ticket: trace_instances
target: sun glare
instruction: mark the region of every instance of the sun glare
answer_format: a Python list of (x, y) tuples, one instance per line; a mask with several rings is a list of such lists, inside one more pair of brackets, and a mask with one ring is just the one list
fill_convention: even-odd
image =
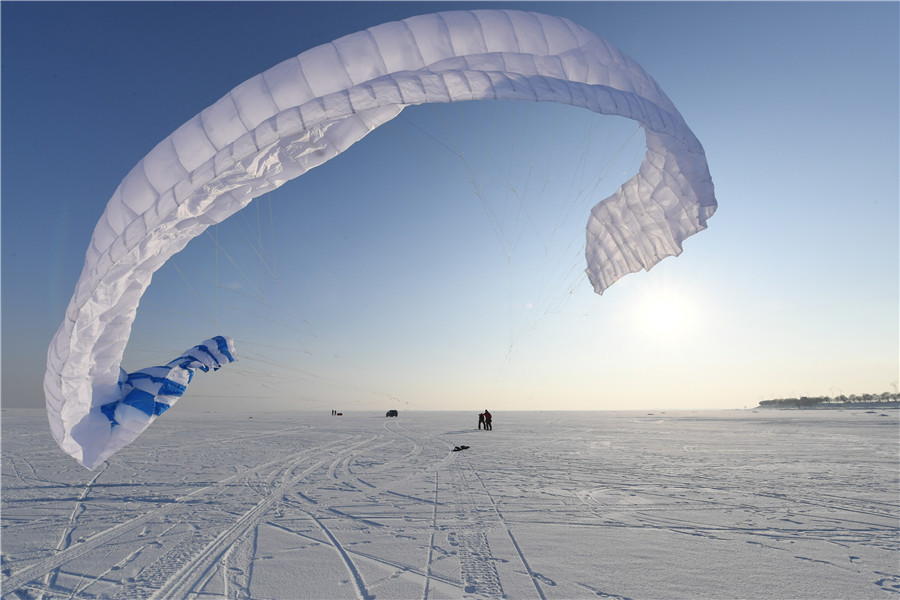
[(684, 332), (691, 326), (692, 316), (694, 309), (688, 298), (683, 294), (670, 289), (653, 290), (643, 302), (638, 306), (637, 318), (642, 330), (649, 336), (655, 338), (668, 338)]
[(646, 327), (651, 331), (668, 332), (674, 332), (681, 329), (684, 321), (684, 311), (679, 302), (675, 302), (670, 298), (658, 298), (650, 302), (645, 310), (644, 318)]

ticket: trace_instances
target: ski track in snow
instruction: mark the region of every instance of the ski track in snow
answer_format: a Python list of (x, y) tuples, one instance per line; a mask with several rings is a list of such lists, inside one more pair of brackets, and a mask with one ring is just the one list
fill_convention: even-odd
[(57, 598), (347, 598), (352, 600), (479, 598), (552, 599), (898, 597), (900, 593), (900, 511), (897, 445), (898, 411), (738, 411), (655, 413), (498, 413), (492, 432), (476, 430), (470, 413), (405, 413), (391, 420), (372, 413), (337, 417), (303, 414), (222, 415), (171, 410), (140, 439), (91, 473), (57, 450), (40, 411), (3, 410), (1, 598), (50, 600)]

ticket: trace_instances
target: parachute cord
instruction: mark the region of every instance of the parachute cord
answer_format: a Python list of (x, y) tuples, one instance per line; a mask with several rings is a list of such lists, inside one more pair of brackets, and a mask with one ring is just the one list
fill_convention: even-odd
[[(229, 261), (254, 293), (245, 293), (237, 289), (227, 288), (230, 295), (243, 298), (261, 305), (266, 310), (257, 310), (233, 306), (230, 310), (247, 313), (257, 321), (267, 321), (278, 325), (296, 341), (296, 346), (282, 349), (291, 352), (299, 352), (308, 356), (315, 355), (306, 339), (318, 337), (312, 324), (303, 314), (290, 294), (280, 301), (288, 303), (290, 309), (279, 308), (270, 300), (262, 281), (258, 284), (251, 280), (248, 273), (217, 239), (210, 236), (222, 256)], [(239, 373), (246, 380), (253, 382), (254, 388), (266, 388), (283, 397), (285, 388), (295, 389), (300, 384), (311, 382), (332, 388), (349, 387), (378, 396), (391, 396), (386, 390), (358, 385), (349, 386), (346, 382), (322, 377), (298, 368), (296, 364), (276, 360), (269, 354), (263, 355), (242, 351), (241, 360), (232, 371)], [(246, 243), (251, 248), (263, 270), (263, 280), (271, 279), (281, 288), (274, 259), (274, 204), (271, 193), (259, 200), (269, 200), (268, 217), (271, 234), (266, 233), (266, 207), (257, 206), (256, 223), (253, 223), (253, 213), (245, 213), (230, 221), (240, 232)], [(260, 345), (248, 340), (240, 340), (241, 349)], [(300, 328), (291, 321), (297, 319), (304, 325)], [(371, 382), (372, 377), (365, 376), (358, 379)], [(313, 401), (311, 396), (304, 400)]]
[[(259, 260), (261, 265), (273, 280), (277, 280), (278, 278), (277, 274), (273, 268), (269, 264), (264, 255), (264, 250), (259, 243), (259, 239), (255, 242), (250, 234), (241, 227), (241, 232), (247, 241), (252, 250)], [(261, 290), (257, 288), (261, 295), (264, 295)], [(240, 273), (244, 276), (244, 272)]]
[[(447, 150), (458, 158), (464, 158), (460, 151), (453, 145), (448, 145), (436, 137), (426, 130), (416, 124), (412, 121), (404, 117), (401, 112), (400, 118), (405, 124), (415, 129), (430, 139), (438, 145)], [(440, 120), (440, 116), (432, 104), (427, 105), (432, 108), (433, 114)], [(448, 133), (446, 127), (444, 132)]]
[[(479, 182), (479, 177), (461, 150), (456, 150), (456, 154), (460, 159), (467, 175), (467, 179), (472, 186), (493, 231), (508, 261), (512, 256), (512, 244), (507, 237), (500, 219), (492, 208), (482, 187)], [(432, 106), (432, 110), (434, 111), (444, 131), (454, 148), (458, 146), (450, 129), (436, 108)], [(459, 105), (453, 105), (459, 115), (466, 123), (469, 130), (473, 129), (471, 122), (465, 113)], [(484, 129), (476, 126), (474, 130), (478, 132), (478, 139), (482, 150), (487, 150), (480, 132)], [(496, 123), (496, 110), (499, 103), (495, 103), (495, 110), (493, 120)], [(494, 157), (489, 155), (492, 161), (496, 164)], [(499, 165), (494, 167), (499, 171)]]
[[(258, 381), (260, 385), (278, 392), (277, 388), (272, 387), (273, 382), (282, 382), (290, 384), (295, 384), (299, 382), (316, 385), (325, 385), (334, 388), (365, 392), (380, 396), (397, 399), (395, 395), (383, 390), (358, 384), (355, 379), (342, 378), (337, 379), (321, 375), (314, 372), (302, 369), (295, 364), (291, 364), (272, 358), (271, 353), (258, 354), (252, 353), (252, 348), (272, 348), (282, 350), (294, 350), (280, 346), (245, 342), (244, 346), (248, 349), (242, 353), (241, 362), (245, 364), (242, 374), (251, 380)], [(265, 367), (265, 376), (259, 367), (249, 366), (256, 362)], [(359, 380), (369, 381), (372, 377), (364, 377)]]
[(215, 324), (215, 314), (203, 301), (201, 297), (194, 287), (191, 284), (189, 280), (178, 265), (174, 257), (171, 257), (168, 262), (171, 263), (183, 282), (187, 287), (195, 298), (200, 306), (202, 307), (203, 311), (211, 316), (214, 324)]
[[(636, 125), (619, 145), (612, 143), (622, 137), (610, 135), (602, 125), (613, 122), (610, 117), (600, 116), (587, 121), (587, 126), (574, 132), (577, 137), (575, 145), (564, 134), (572, 124), (564, 114), (559, 114), (548, 128), (537, 120), (538, 104), (497, 102), (459, 103), (442, 106), (453, 113), (442, 113), (439, 106), (428, 105), (447, 142), (404, 117), (403, 121), (423, 137), (417, 143), (448, 151), (458, 158), (466, 181), (471, 188), (502, 251), (508, 273), (505, 288), (508, 336), (501, 374), (511, 362), (517, 346), (531, 335), (551, 315), (561, 313), (585, 278), (581, 264), (585, 245), (583, 233), (572, 238), (573, 220), (596, 203), (593, 198), (642, 128)], [(518, 256), (526, 239), (536, 239), (543, 251), (535, 265), (534, 276), (524, 281), (525, 289), (517, 291), (516, 281), (522, 281), (515, 272)], [(518, 142), (498, 148), (495, 133), (509, 129), (507, 108), (510, 104), (518, 106), (512, 126), (517, 130)], [(467, 140), (461, 132), (470, 132), (474, 150), (464, 150), (460, 142)], [(532, 156), (527, 149), (541, 143), (539, 154)], [(557, 179), (560, 172), (570, 173), (569, 178)], [(550, 137), (538, 138), (541, 129)], [(540, 217), (549, 211), (555, 218)], [(458, 115), (459, 124), (449, 118)]]
[[(480, 184), (474, 168), (465, 158), (464, 153), (460, 152), (460, 156), (472, 186), (503, 253), (507, 270), (506, 285), (507, 327), (508, 340), (506, 352), (499, 369), (495, 385), (499, 385), (503, 375), (512, 360), (513, 347), (515, 340), (515, 322), (513, 314), (514, 296), (512, 282), (512, 259), (519, 240), (510, 240), (503, 225), (502, 217), (498, 215)], [(479, 123), (473, 125), (469, 117), (460, 106), (454, 106), (460, 118), (467, 123), (467, 129), (476, 132), (481, 154), (486, 156), (494, 165), (494, 169), (500, 174), (504, 185), (502, 215), (509, 214), (510, 194), (516, 195), (515, 185), (511, 182), (515, 164), (522, 160), (516, 160), (517, 149), (513, 148), (509, 155), (505, 171), (491, 152), (490, 153), (482, 133), (487, 129)], [(501, 103), (493, 103), (493, 110), (490, 114), (491, 125), (490, 130), (495, 132)], [(519, 210), (516, 216), (517, 223), (521, 215), (522, 200), (516, 197)], [(441, 120), (442, 125), (449, 136), (449, 130)], [(518, 153), (521, 157), (522, 144)], [(526, 131), (524, 125), (521, 131)]]
[(213, 322), (214, 326), (218, 327), (219, 301), (219, 253), (220, 245), (218, 239), (218, 223), (214, 225), (215, 231), (215, 236), (212, 235), (215, 246), (215, 253), (214, 276), (215, 283), (214, 292), (214, 303)]
[(259, 260), (259, 286), (262, 290), (262, 293), (265, 294), (266, 277), (265, 278), (266, 262), (262, 256), (265, 252), (264, 240), (262, 230), (262, 222), (261, 207), (263, 202), (265, 202), (265, 195), (257, 198), (255, 203), (256, 231), (256, 237), (255, 244), (250, 244), (260, 249), (256, 253)]
[[(220, 245), (217, 238), (212, 238), (216, 246), (218, 258), (219, 251), (226, 258), (251, 286), (260, 297), (254, 298), (248, 295), (240, 293), (234, 290), (230, 290), (236, 294), (252, 300), (257, 301), (267, 308), (275, 312), (280, 312), (269, 301), (267, 296), (260, 287), (254, 284), (249, 276), (224, 248)], [(309, 321), (298, 312), (297, 314), (303, 323), (311, 327)], [(217, 292), (216, 296), (218, 299), (218, 292), (219, 282), (217, 276), (216, 281)], [(286, 327), (296, 333), (300, 332), (297, 328)], [(258, 250), (254, 248), (258, 255)], [(280, 311), (286, 314), (286, 311)]]
[[(506, 305), (506, 319), (499, 313), (500, 341), (485, 393), (504, 391), (504, 383), (518, 370), (516, 359), (526, 341), (552, 316), (563, 313), (584, 280), (583, 265), (584, 234), (572, 219), (580, 221), (584, 207), (598, 191), (626, 151), (641, 128), (637, 126), (619, 148), (604, 127), (605, 121), (592, 119), (576, 124), (563, 115), (548, 120), (535, 104), (521, 103), (511, 113), (506, 103), (445, 104), (446, 112), (437, 112), (438, 106), (428, 105), (435, 117), (427, 128), (402, 113), (397, 121), (409, 126), (384, 128), (382, 135), (388, 135), (432, 165), (456, 187), (460, 203), (472, 201), (465, 190), (473, 194), (498, 245), (507, 275), (497, 292)], [(289, 398), (315, 404), (330, 404), (346, 390), (405, 403), (379, 385), (379, 373), (365, 373), (365, 366), (345, 357), (336, 367), (356, 375), (329, 377), (331, 369), (314, 338), (319, 336), (297, 305), (301, 301), (282, 287), (276, 262), (275, 199), (271, 191), (254, 202), (267, 203), (237, 214), (222, 226), (238, 228), (206, 231), (215, 248), (215, 302), (206, 294), (206, 307), (187, 270), (170, 261), (204, 312), (212, 312), (214, 323), (218, 323), (219, 310), (226, 310), (225, 321), (232, 322), (236, 313), (247, 314), (267, 328), (273, 323), (286, 334), (285, 343), (268, 352), (250, 336), (241, 342), (241, 361), (232, 367), (249, 387), (273, 398)], [(167, 307), (169, 314), (184, 307)], [(240, 252), (230, 252), (238, 242)], [(230, 286), (230, 276), (240, 282)], [(528, 274), (518, 271), (528, 265)], [(302, 398), (295, 394), (302, 387)]]
[[(240, 219), (232, 221), (238, 228), (253, 252), (258, 258), (264, 272), (260, 275), (264, 281), (265, 273), (280, 287), (280, 280), (275, 262), (275, 241), (274, 212), (271, 191), (266, 197), (269, 201), (270, 233), (267, 237), (271, 252), (262, 247), (262, 237), (255, 242), (247, 227), (242, 227)], [(268, 296), (261, 287), (254, 286), (264, 306), (273, 311), (297, 319), (309, 328), (307, 332), (314, 332), (315, 328), (295, 303), (292, 296), (288, 295), (288, 304), (293, 313), (277, 308), (269, 302)], [(238, 270), (249, 283), (250, 280), (230, 257), (229, 258)], [(231, 292), (252, 300), (257, 300), (245, 294), (239, 294), (235, 289)], [(245, 219), (245, 224), (250, 225), (249, 221)], [(318, 337), (313, 333), (312, 333), (313, 337)], [(270, 261), (267, 256), (271, 257)]]
[(271, 191), (267, 195), (269, 210), (269, 228), (270, 234), (269, 238), (270, 244), (270, 249), (273, 277), (274, 279), (278, 279), (277, 259), (276, 250), (277, 248), (275, 236), (275, 225), (273, 203), (271, 195)]
[(260, 207), (266, 196), (263, 196), (256, 199), (255, 205), (256, 213), (257, 244), (258, 244), (260, 248), (263, 248), (262, 221), (261, 214), (261, 209)]
[(260, 261), (260, 275), (261, 287), (264, 287), (266, 279), (266, 271), (273, 280), (278, 280), (277, 266), (275, 254), (276, 245), (275, 240), (274, 211), (271, 191), (255, 200), (256, 208), (256, 240), (250, 244)]

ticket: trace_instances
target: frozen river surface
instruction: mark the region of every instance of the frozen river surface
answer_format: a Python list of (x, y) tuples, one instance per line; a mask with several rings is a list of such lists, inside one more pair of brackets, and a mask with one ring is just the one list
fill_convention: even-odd
[(95, 471), (87, 471), (55, 447), (42, 411), (2, 411), (2, 598), (303, 598), (394, 599), (493, 598), (527, 599), (592, 598), (900, 598), (898, 410), (744, 411), (655, 413), (599, 412), (495, 413), (493, 432), (476, 431), (477, 414), (406, 412), (388, 420), (381, 414), (201, 414), (178, 408), (167, 413), (139, 439)]

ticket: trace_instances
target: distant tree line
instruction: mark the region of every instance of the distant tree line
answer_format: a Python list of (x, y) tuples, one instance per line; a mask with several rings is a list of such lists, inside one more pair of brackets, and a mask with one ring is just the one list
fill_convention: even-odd
[(759, 406), (763, 408), (810, 408), (825, 405), (856, 405), (882, 403), (900, 403), (900, 393), (885, 392), (880, 394), (841, 395), (834, 397), (821, 396), (817, 397), (784, 398), (760, 401)]

